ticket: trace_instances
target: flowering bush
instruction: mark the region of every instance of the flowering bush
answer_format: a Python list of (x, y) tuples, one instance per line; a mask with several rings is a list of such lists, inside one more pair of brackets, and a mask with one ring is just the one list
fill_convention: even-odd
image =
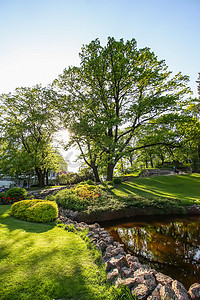
[(69, 189), (65, 189), (60, 191), (54, 195), (52, 196), (47, 197), (48, 199), (56, 201), (56, 203), (64, 208), (67, 208), (73, 210), (80, 211), (84, 210), (88, 208), (88, 206), (93, 206), (99, 201), (100, 197), (100, 192), (98, 187), (97, 186), (85, 183), (81, 183), (76, 186), (76, 187)]
[(7, 204), (12, 204), (19, 201), (26, 199), (27, 195), (27, 191), (23, 188), (19, 187), (20, 188), (12, 188), (5, 192), (4, 193), (0, 193), (0, 204), (4, 205)]

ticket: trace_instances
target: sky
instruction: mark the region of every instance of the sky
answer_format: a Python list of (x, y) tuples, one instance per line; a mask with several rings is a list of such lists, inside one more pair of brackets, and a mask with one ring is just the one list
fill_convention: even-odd
[(13, 92), (16, 87), (30, 87), (41, 83), (44, 87), (50, 83), (70, 65), (80, 65), (79, 53), (83, 44), (89, 44), (92, 40), (99, 38), (102, 45), (105, 45), (109, 36), (114, 37), (117, 41), (122, 37), (124, 41), (136, 38), (138, 48), (149, 47), (161, 59), (165, 59), (167, 65), (174, 75), (179, 72), (190, 77), (189, 85), (197, 98), (197, 86), (196, 82), (200, 68), (200, 0), (72, 0), (0, 0), (0, 93)]

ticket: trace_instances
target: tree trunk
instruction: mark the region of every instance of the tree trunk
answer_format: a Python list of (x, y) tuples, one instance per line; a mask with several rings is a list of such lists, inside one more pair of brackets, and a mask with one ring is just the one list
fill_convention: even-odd
[(48, 178), (49, 173), (47, 168), (46, 173), (46, 185), (47, 187), (49, 185)]
[(99, 176), (98, 170), (96, 165), (92, 166), (93, 173), (95, 178), (95, 182), (97, 183), (101, 182)]
[(40, 169), (37, 168), (36, 171), (38, 179), (38, 186), (40, 187), (44, 187), (45, 185), (45, 172), (44, 172)]
[(149, 160), (145, 159), (146, 168), (148, 168), (148, 161)]
[(154, 168), (152, 156), (150, 153), (149, 157), (150, 155), (150, 163), (152, 168)]
[(107, 169), (107, 176), (106, 180), (108, 181), (112, 181), (113, 179), (113, 174), (115, 165), (113, 163), (109, 163), (111, 164), (108, 164)]

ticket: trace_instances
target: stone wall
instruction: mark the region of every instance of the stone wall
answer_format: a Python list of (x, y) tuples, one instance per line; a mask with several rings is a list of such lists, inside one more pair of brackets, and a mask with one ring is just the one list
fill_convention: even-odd
[(45, 197), (52, 194), (56, 191), (59, 191), (63, 189), (66, 189), (66, 186), (64, 186), (62, 187), (53, 188), (49, 189), (45, 189), (33, 191), (28, 191), (28, 196), (32, 196), (36, 199), (45, 199)]
[(140, 177), (149, 177), (154, 176), (169, 175), (174, 175), (174, 172), (172, 170), (164, 169), (145, 169), (143, 170), (142, 170), (139, 176)]
[(181, 282), (159, 272), (145, 265), (142, 265), (137, 257), (126, 253), (124, 249), (124, 245), (114, 241), (114, 240), (105, 229), (100, 227), (97, 223), (90, 225), (83, 222), (80, 223), (65, 216), (65, 211), (62, 209), (59, 210), (59, 219), (65, 224), (74, 224), (76, 229), (88, 228), (89, 230), (88, 237), (93, 244), (102, 252), (102, 262), (105, 263), (105, 269), (107, 273), (107, 279), (116, 286), (120, 284), (128, 287), (133, 297), (136, 296), (140, 299), (145, 300), (200, 300), (200, 283), (194, 283), (187, 291)]

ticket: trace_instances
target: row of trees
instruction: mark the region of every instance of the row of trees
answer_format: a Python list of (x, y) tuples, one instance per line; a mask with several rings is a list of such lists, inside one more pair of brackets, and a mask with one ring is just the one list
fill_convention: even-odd
[(32, 88), (26, 88), (16, 89), (15, 94), (1, 95), (1, 146), (0, 151), (3, 158), (0, 167), (5, 172), (6, 167), (16, 172), (16, 166), (20, 160), (22, 168), (17, 171), (23, 172), (23, 166), (29, 164), (30, 168), (34, 168), (41, 184), (46, 171), (57, 164), (57, 157), (52, 148), (52, 138), (59, 128), (67, 128), (70, 134), (70, 140), (67, 147), (75, 146), (79, 148), (81, 154), (80, 156), (93, 172), (98, 183), (102, 174), (106, 175), (106, 180), (112, 180), (115, 167), (123, 158), (130, 158), (138, 151), (149, 152), (160, 151), (164, 149), (164, 153), (169, 152), (178, 154), (181, 159), (190, 159), (195, 161), (193, 156), (196, 155), (196, 163), (200, 162), (199, 121), (195, 113), (199, 104), (198, 99), (191, 99), (192, 93), (188, 86), (189, 78), (179, 73), (173, 76), (166, 65), (164, 60), (159, 60), (149, 48), (137, 49), (135, 40), (124, 42), (123, 39), (117, 41), (113, 38), (108, 38), (107, 45), (103, 47), (98, 39), (83, 47), (80, 54), (80, 67), (69, 67), (54, 81), (52, 85), (46, 88), (39, 86)]

